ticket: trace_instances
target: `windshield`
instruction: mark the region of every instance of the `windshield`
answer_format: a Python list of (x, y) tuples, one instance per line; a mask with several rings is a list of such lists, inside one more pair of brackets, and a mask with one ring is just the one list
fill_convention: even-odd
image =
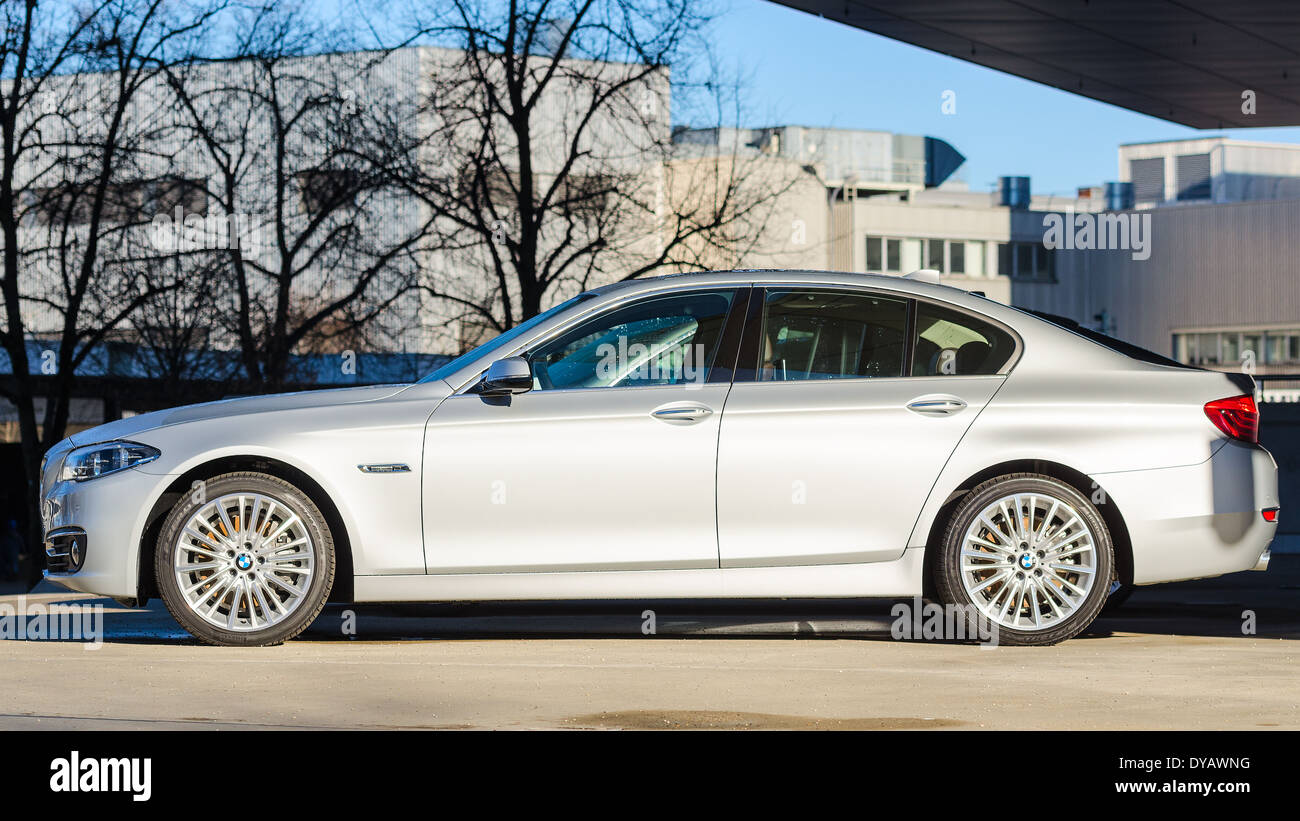
[(518, 338), (552, 317), (573, 306), (594, 296), (592, 293), (583, 293), (570, 299), (519, 324), (487, 342), (453, 359), (420, 380), (421, 383), (446, 379), (475, 359), (508, 346)]

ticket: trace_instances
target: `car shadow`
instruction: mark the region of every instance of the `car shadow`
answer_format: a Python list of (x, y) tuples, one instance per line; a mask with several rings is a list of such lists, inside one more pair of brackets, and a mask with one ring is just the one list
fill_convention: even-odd
[[(839, 639), (895, 641), (896, 605), (913, 605), (912, 600), (854, 599), (820, 600), (710, 600), (588, 601), (330, 605), (296, 641), (331, 642), (371, 642), (548, 639)], [(1213, 579), (1137, 588), (1122, 609), (1102, 616), (1075, 641), (1145, 635), (1253, 639), (1300, 640), (1300, 555), (1275, 556), (1267, 573), (1246, 572)], [(98, 608), (103, 640), (107, 643), (197, 645), (156, 599), (143, 608), (128, 608), (106, 598), (28, 595), (28, 603), (53, 602), (85, 611)], [(7, 595), (0, 602), (16, 603), (17, 597)]]

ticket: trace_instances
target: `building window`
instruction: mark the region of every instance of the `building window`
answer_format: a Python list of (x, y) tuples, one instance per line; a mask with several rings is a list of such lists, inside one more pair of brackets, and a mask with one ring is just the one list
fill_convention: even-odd
[(889, 239), (877, 237), (866, 237), (866, 244), (867, 254), (866, 267), (867, 271), (901, 272), (902, 242), (898, 239)]
[(1229, 363), (1236, 362), (1240, 362), (1242, 358), (1241, 339), (1240, 334), (1234, 333), (1226, 333), (1221, 334), (1220, 349), (1223, 361)]
[(1056, 256), (1056, 250), (1047, 248), (1041, 245), (1035, 245), (1035, 257), (1034, 278), (1043, 281), (1054, 281), (1056, 276), (1055, 266)]
[[(128, 225), (147, 221), (155, 214), (164, 213), (171, 216), (176, 207), (181, 207), (185, 214), (207, 215), (208, 206), (204, 180), (168, 176), (162, 178), (111, 184), (106, 187), (100, 216), (104, 223), (110, 225)], [(28, 223), (43, 226), (67, 224), (74, 225), (90, 223), (95, 187), (93, 183), (62, 183), (56, 186), (30, 188), (24, 198), (28, 209)]]
[(906, 238), (902, 239), (870, 237), (866, 237), (866, 270), (899, 273), (922, 268), (932, 269), (947, 274), (955, 274), (980, 277), (985, 275), (985, 243), (981, 241)]
[(1164, 159), (1159, 157), (1146, 159), (1135, 159), (1130, 161), (1130, 178), (1133, 184), (1135, 201), (1139, 203), (1155, 203), (1164, 201)]
[(945, 260), (945, 244), (943, 240), (939, 239), (931, 239), (926, 241), (927, 257), (924, 267), (944, 272), (947, 270)]
[(1028, 243), (1014, 243), (1014, 271), (1013, 276), (1018, 279), (1032, 279), (1034, 267), (1034, 253), (1035, 245)]
[(1174, 358), (1187, 364), (1221, 366), (1237, 366), (1243, 363), (1248, 355), (1254, 356), (1255, 364), (1289, 366), (1300, 365), (1300, 328), (1286, 328), (1266, 331), (1239, 331), (1191, 332), (1174, 334), (1173, 341)]
[(1211, 199), (1211, 171), (1210, 154), (1183, 155), (1176, 158), (1176, 178), (1178, 190), (1177, 197), (1178, 201), (1201, 200)]
[(1037, 243), (1005, 243), (999, 245), (999, 273), (1021, 281), (1056, 282), (1056, 251), (1045, 247)]
[(962, 274), (966, 273), (965, 257), (965, 243), (961, 242), (950, 242), (948, 247), (949, 257), (949, 272), (955, 274)]
[(878, 237), (866, 237), (866, 267), (868, 271), (879, 271), (883, 269), (883, 257), (882, 253), (883, 243), (883, 239)]
[(360, 181), (360, 174), (352, 169), (319, 169), (299, 173), (298, 177), (301, 190), (303, 209), (306, 213), (313, 216), (331, 212), (338, 208), (354, 204)]
[(886, 242), (886, 270), (896, 272), (901, 270), (901, 241), (896, 239), (888, 239)]

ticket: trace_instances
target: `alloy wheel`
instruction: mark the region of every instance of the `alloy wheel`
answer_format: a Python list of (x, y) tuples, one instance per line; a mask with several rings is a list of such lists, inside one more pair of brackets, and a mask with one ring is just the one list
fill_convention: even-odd
[(961, 546), (960, 575), (965, 592), (984, 616), (1001, 626), (1023, 631), (1045, 630), (1059, 626), (1082, 607), (1096, 582), (1098, 559), (1094, 535), (1081, 512), (1067, 502), (1042, 493), (1017, 493), (1001, 497), (984, 507), (966, 530)]
[(302, 516), (284, 501), (261, 493), (228, 493), (201, 505), (189, 516), (176, 539), (172, 570), (183, 600), (195, 615), (217, 628), (249, 633), (275, 626), (293, 614), (307, 597), (316, 568), (314, 544)]

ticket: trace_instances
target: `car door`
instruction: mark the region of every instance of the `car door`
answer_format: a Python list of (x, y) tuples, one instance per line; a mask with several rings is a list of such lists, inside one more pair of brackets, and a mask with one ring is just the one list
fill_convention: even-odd
[(757, 290), (751, 300), (745, 338), (720, 429), (718, 476), (718, 524), (721, 567), (736, 567), (871, 562), (897, 558), (941, 469), (973, 420), (1003, 382), (998, 372), (1017, 344), (1009, 334), (973, 317), (898, 295), (849, 288), (771, 287)]
[(533, 391), (496, 399), (465, 390), (444, 400), (426, 426), (423, 491), (426, 564), (428, 573), (630, 570), (717, 567), (715, 476), (719, 422), (740, 338), (745, 288), (683, 290), (638, 298), (615, 305), (525, 350), (534, 378)]

